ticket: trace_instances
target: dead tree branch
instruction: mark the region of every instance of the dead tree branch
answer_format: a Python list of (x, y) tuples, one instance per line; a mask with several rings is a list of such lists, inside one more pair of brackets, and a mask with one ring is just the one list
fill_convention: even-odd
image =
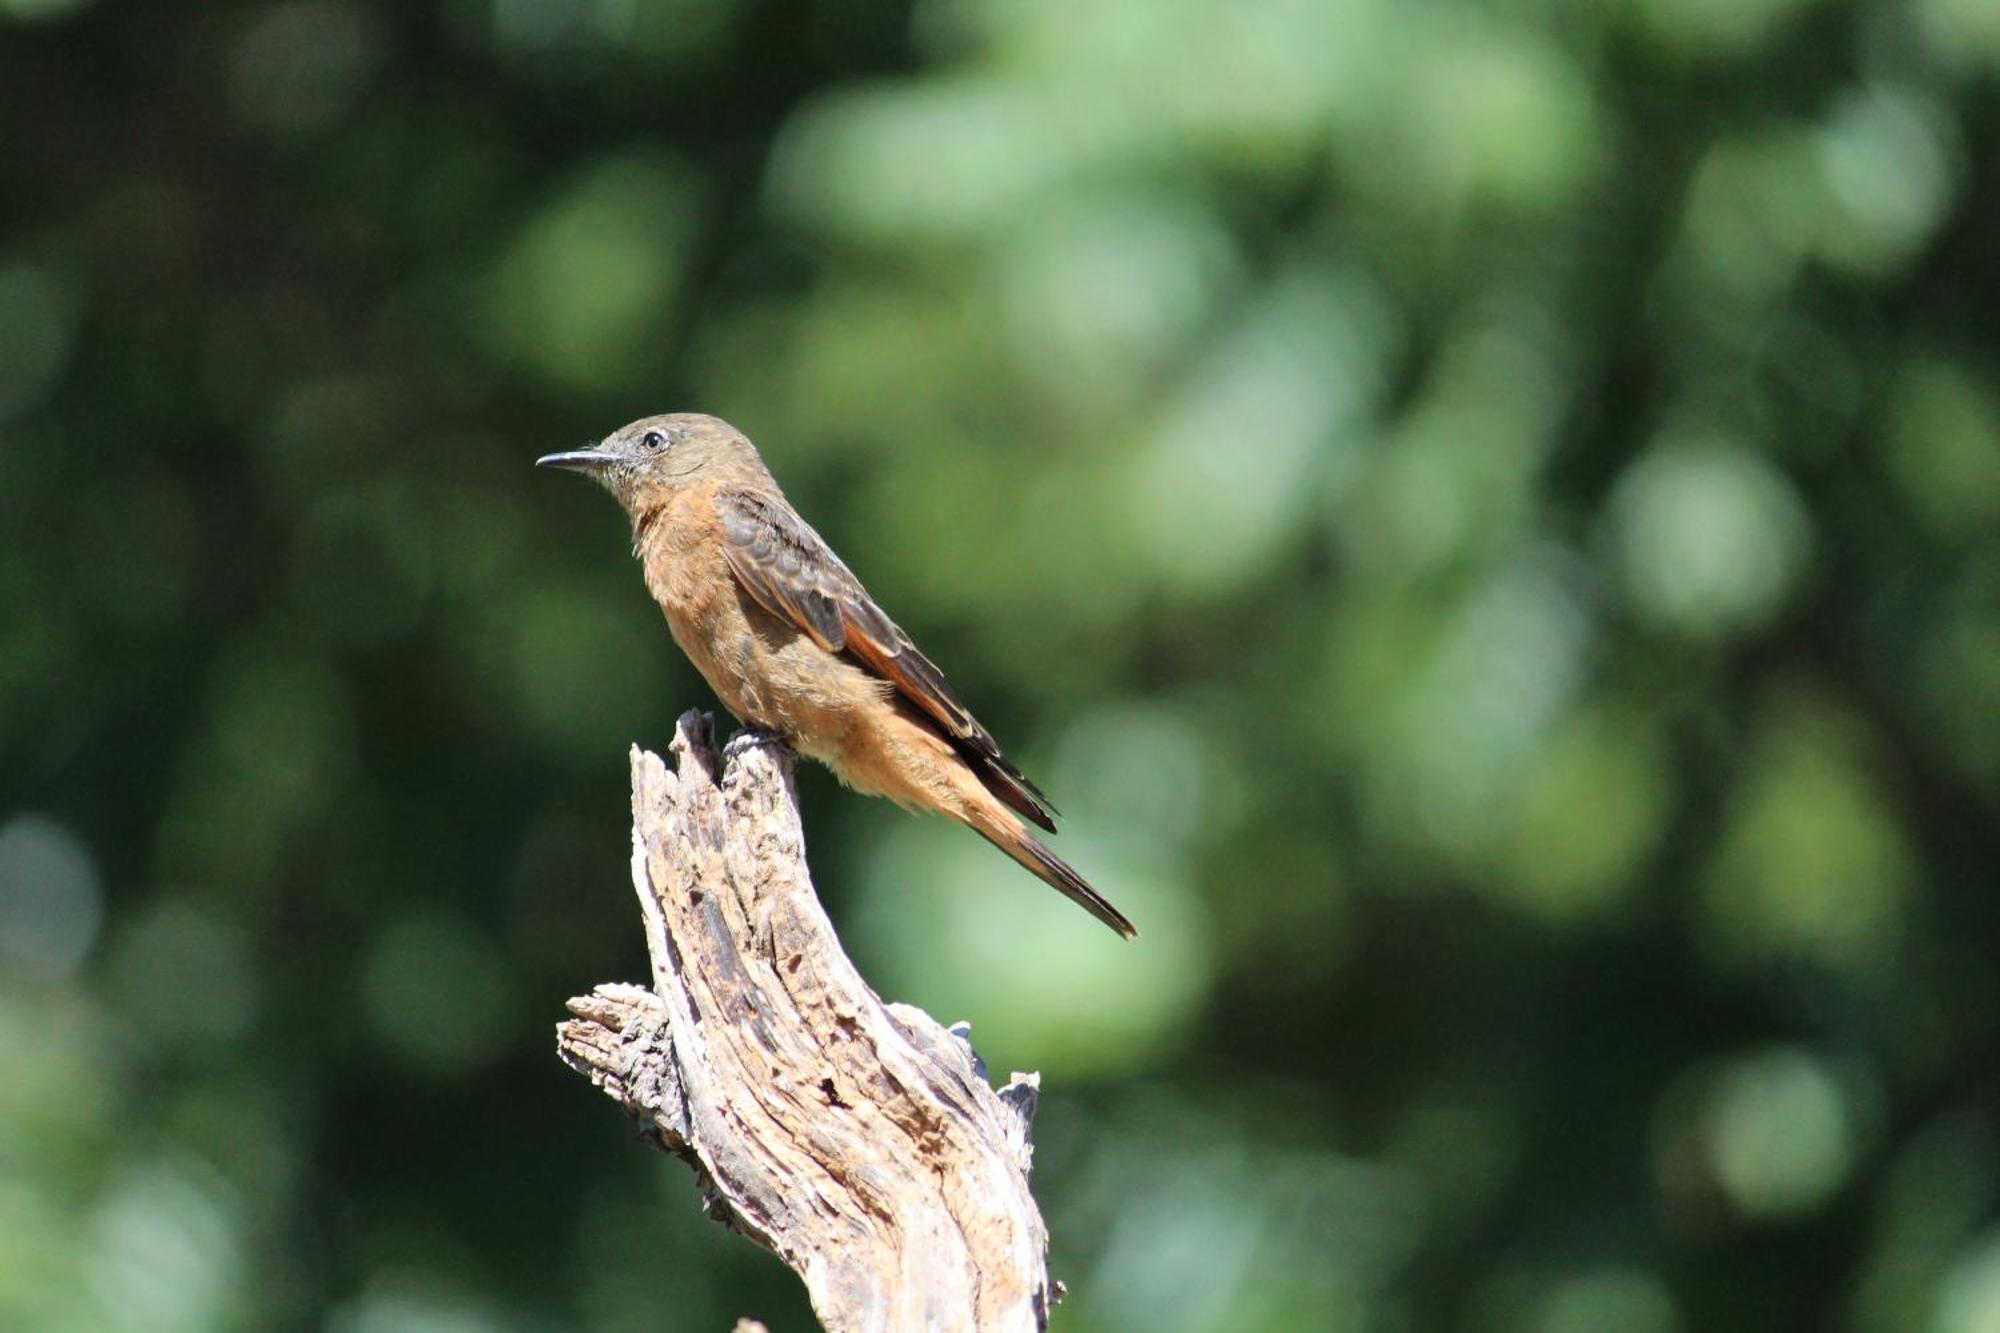
[(741, 736), (729, 745), (726, 773), (705, 715), (683, 715), (673, 745), (674, 773), (652, 752), (632, 750), (633, 872), (651, 953), (653, 989), (611, 983), (568, 1003), (575, 1017), (559, 1026), (560, 1056), (638, 1117), (656, 1143), (691, 1164), (711, 1215), (775, 1253), (801, 1276), (822, 1324), (833, 1333), (1043, 1330), (1055, 1292), (1046, 1271), (1047, 1234), (1028, 1186), (1036, 1076), (1020, 1075), (996, 1094), (965, 1039), (914, 1008), (881, 1002), (847, 959), (813, 891), (806, 865), (789, 749), (776, 742)]

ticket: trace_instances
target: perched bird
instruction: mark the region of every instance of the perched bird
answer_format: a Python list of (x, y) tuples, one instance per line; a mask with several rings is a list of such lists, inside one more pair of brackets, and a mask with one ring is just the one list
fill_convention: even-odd
[(780, 734), (799, 752), (827, 764), (847, 786), (962, 822), (1123, 936), (1137, 935), (1131, 922), (1038, 838), (1029, 825), (1054, 833), (1053, 807), (966, 708), (935, 666), (885, 613), (819, 535), (794, 511), (748, 438), (718, 418), (692, 413), (642, 418), (585, 449), (543, 456), (537, 464), (593, 475), (627, 511), (647, 587), (664, 612), (673, 636), (728, 710), (741, 721)]

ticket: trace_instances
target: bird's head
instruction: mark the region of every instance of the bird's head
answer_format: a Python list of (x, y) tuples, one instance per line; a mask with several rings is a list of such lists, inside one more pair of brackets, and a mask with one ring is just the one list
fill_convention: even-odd
[(626, 425), (596, 443), (576, 450), (545, 455), (537, 460), (537, 466), (577, 471), (593, 477), (613, 493), (629, 513), (666, 498), (673, 490), (727, 469), (750, 468), (762, 472), (762, 462), (748, 439), (728, 423), (704, 414), (682, 413), (645, 417)]

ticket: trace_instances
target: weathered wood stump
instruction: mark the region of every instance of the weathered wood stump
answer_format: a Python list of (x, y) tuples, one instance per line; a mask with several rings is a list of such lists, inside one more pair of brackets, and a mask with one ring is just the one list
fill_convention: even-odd
[(632, 749), (633, 873), (651, 953), (653, 988), (611, 983), (568, 1003), (575, 1018), (559, 1026), (559, 1054), (642, 1121), (654, 1142), (691, 1164), (710, 1214), (775, 1253), (801, 1276), (822, 1325), (832, 1331), (1043, 1330), (1057, 1291), (1046, 1274), (1047, 1234), (1028, 1185), (1037, 1076), (1019, 1074), (996, 1094), (965, 1038), (912, 1007), (881, 1002), (846, 957), (813, 889), (807, 868), (789, 748), (763, 736), (739, 736), (718, 756), (707, 717), (690, 711), (677, 726), (674, 773), (653, 753)]

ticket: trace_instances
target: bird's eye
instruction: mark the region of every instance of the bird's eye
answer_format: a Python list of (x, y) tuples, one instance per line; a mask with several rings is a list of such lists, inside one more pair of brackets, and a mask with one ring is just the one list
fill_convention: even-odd
[(641, 442), (644, 447), (655, 450), (664, 446), (668, 438), (659, 430), (649, 430), (642, 438)]

